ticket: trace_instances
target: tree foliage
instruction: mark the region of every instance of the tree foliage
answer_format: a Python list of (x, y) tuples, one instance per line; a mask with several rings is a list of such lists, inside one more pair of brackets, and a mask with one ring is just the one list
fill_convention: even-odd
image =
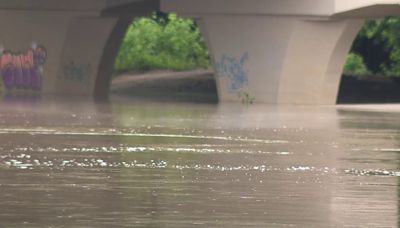
[(130, 25), (122, 44), (115, 65), (116, 72), (131, 71), (143, 71), (153, 69), (188, 70), (198, 68), (205, 68), (209, 66), (209, 61), (208, 52), (198, 27), (197, 27), (193, 20), (180, 18), (175, 14), (164, 15), (156, 14), (149, 18), (141, 18), (136, 20)]
[[(400, 76), (400, 18), (396, 17), (388, 17), (380, 20), (375, 20), (367, 22), (361, 30), (353, 45), (351, 53), (352, 53), (361, 57), (367, 68), (368, 72), (375, 74), (395, 76)], [(347, 63), (345, 67), (345, 72), (347, 72), (351, 69), (346, 68), (352, 64)], [(355, 59), (348, 58), (348, 62)]]
[(347, 59), (344, 68), (345, 68), (345, 72), (346, 74), (357, 75), (366, 75), (370, 74), (367, 67), (364, 62), (362, 56), (361, 56), (358, 54), (354, 53), (350, 53), (347, 57)]
[[(198, 68), (205, 68), (209, 67), (209, 54), (199, 29), (193, 20), (180, 18), (175, 14), (165, 14), (158, 12), (151, 17), (137, 19), (130, 25), (122, 44), (115, 65), (116, 72), (133, 71), (142, 71), (154, 69), (187, 70)], [(345, 73), (360, 75), (370, 74), (374, 74), (396, 76), (400, 76), (400, 17), (388, 17), (380, 20), (374, 20), (367, 22), (361, 30), (354, 43), (350, 54), (345, 65)]]

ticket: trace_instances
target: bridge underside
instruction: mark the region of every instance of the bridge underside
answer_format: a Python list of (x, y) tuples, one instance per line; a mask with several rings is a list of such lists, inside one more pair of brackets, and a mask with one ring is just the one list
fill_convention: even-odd
[[(398, 5), (361, 5), (358, 10), (341, 1), (289, 0), (251, 0), (246, 5), (241, 0), (204, 0), (200, 1), (188, 0), (167, 0), (160, 2), (156, 0), (78, 0), (63, 1), (37, 0), (35, 4), (28, 0), (1, 1), (0, 29), (4, 32), (0, 36), (0, 59), (1, 89), (4, 94), (42, 95), (47, 94), (67, 96), (93, 96), (104, 99), (108, 93), (115, 57), (127, 27), (134, 17), (145, 15), (157, 10), (177, 12), (185, 16), (192, 17), (198, 21), (209, 47), (215, 72), (220, 101), (272, 103), (277, 104), (335, 104), (339, 83), (345, 59), (353, 41), (365, 18), (400, 13)], [(374, 9), (385, 9), (383, 13), (375, 14)]]
[(253, 102), (277, 104), (336, 104), (340, 81), (347, 55), (355, 38), (366, 19), (372, 19), (390, 15), (400, 15), (400, 6), (396, 1), (386, 0), (357, 0), (353, 1), (337, 0), (327, 0), (323, 1), (311, 0), (292, 1), (288, 0), (275, 1), (251, 0), (246, 6), (239, 0), (222, 0), (218, 1), (208, 0), (199, 1), (191, 0), (172, 0), (163, 2), (162, 8), (168, 11), (176, 11), (183, 15), (197, 19), (206, 38), (215, 70), (220, 100), (236, 102)]
[(220, 99), (226, 101), (243, 101), (243, 95), (256, 102), (280, 104), (335, 104), (337, 92), (344, 63), (352, 42), (363, 22), (362, 20), (302, 20), (295, 18), (284, 18), (272, 16), (253, 17), (221, 16), (210, 16), (199, 19), (211, 51), (216, 72), (216, 78), (219, 90)]

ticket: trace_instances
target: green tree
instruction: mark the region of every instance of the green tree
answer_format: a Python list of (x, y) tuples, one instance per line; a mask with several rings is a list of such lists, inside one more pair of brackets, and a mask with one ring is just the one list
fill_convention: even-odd
[(400, 18), (396, 17), (387, 17), (383, 19), (370, 21), (365, 24), (355, 41), (352, 48), (352, 52), (362, 57), (368, 70), (373, 73), (395, 76), (400, 76)]
[(350, 53), (347, 58), (344, 68), (344, 73), (347, 74), (361, 76), (365, 75), (370, 74), (364, 62), (363, 57), (355, 53)]
[(199, 29), (193, 21), (189, 19), (184, 19), (179, 17), (175, 14), (170, 14), (161, 18), (155, 14), (150, 18), (141, 18), (136, 20), (130, 25), (122, 44), (115, 65), (116, 72), (133, 71), (144, 71), (154, 69), (187, 70), (198, 68), (205, 68), (209, 67), (209, 54)]

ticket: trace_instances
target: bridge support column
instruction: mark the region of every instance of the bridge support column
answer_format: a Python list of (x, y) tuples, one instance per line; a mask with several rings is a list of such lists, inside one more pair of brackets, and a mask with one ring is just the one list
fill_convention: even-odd
[(215, 70), (220, 101), (233, 101), (284, 104), (335, 104), (340, 80), (346, 57), (353, 41), (364, 21), (357, 19), (313, 19), (279, 16), (214, 15), (205, 15), (197, 17), (211, 53), (212, 60)]
[[(112, 39), (113, 33), (118, 23), (118, 18), (89, 18), (74, 18), (69, 22), (68, 29), (63, 46), (62, 53), (58, 69), (55, 88), (57, 94), (80, 95), (91, 97), (95, 92), (96, 84), (104, 78), (98, 78), (102, 73), (106, 72), (110, 75), (102, 76), (110, 79), (114, 62), (112, 58), (107, 61), (102, 61), (103, 58), (116, 57), (113, 53), (118, 51), (118, 46), (114, 47), (114, 51), (107, 47), (109, 39)], [(100, 93), (103, 95), (108, 93), (108, 88)], [(117, 41), (116, 45), (120, 44)]]
[(119, 44), (132, 17), (124, 19), (116, 17), (102, 17), (100, 12), (90, 11), (31, 11), (4, 11), (0, 16), (0, 70), (0, 90), (2, 95), (21, 96), (56, 95), (65, 96), (86, 96), (91, 97), (97, 88), (97, 93), (106, 96), (108, 92), (108, 87), (111, 76), (115, 56), (119, 48)]

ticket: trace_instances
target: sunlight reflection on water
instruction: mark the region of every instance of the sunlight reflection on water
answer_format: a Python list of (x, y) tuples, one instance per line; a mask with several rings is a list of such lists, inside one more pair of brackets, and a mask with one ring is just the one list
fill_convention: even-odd
[(54, 102), (39, 102), (34, 105), (11, 103), (1, 104), (0, 115), (0, 205), (0, 226), (27, 227), (68, 226), (75, 227), (89, 226), (100, 227), (186, 227), (190, 226), (247, 227), (280, 227), (285, 226), (306, 227), (369, 226), (390, 227), (397, 226), (398, 214), (398, 196), (399, 156), (400, 106), (280, 107), (270, 106), (210, 105), (179, 103), (121, 102), (115, 101), (109, 104)]

